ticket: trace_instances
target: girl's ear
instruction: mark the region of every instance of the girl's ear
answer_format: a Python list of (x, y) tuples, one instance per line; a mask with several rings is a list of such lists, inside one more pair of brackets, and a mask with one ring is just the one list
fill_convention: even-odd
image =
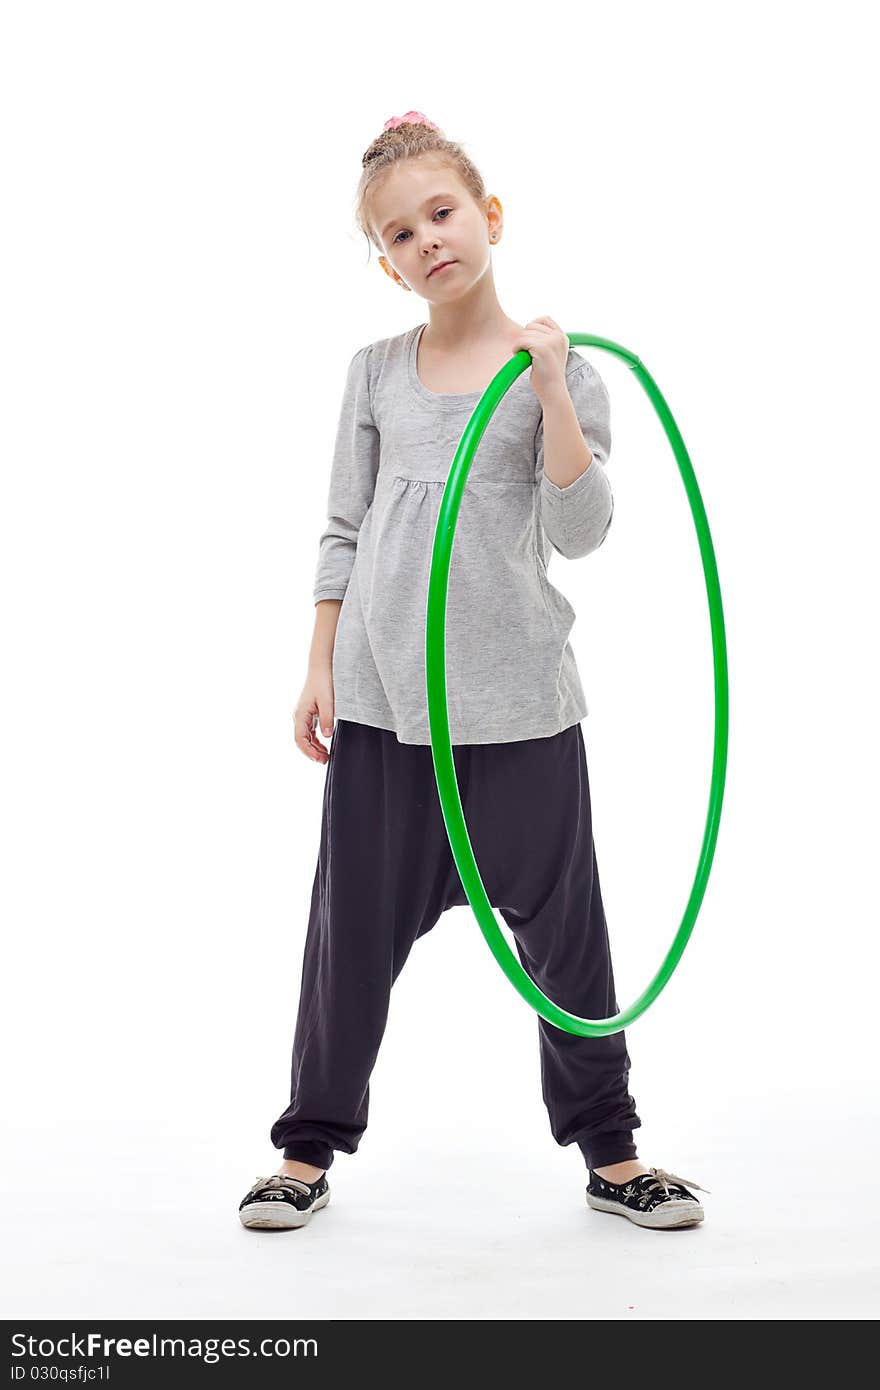
[(409, 291), (409, 288), (393, 268), (388, 263), (384, 256), (379, 256), (379, 263), (387, 275), (404, 289)]
[(500, 236), (503, 225), (503, 208), (501, 203), (496, 195), (489, 195), (486, 200), (485, 205), (486, 213), (489, 224), (489, 232), (495, 234), (495, 239)]

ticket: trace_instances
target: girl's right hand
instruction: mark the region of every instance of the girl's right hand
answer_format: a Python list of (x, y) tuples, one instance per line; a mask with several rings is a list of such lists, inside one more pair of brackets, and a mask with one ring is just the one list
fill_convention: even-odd
[(332, 734), (334, 715), (334, 697), (332, 668), (329, 664), (326, 668), (310, 669), (293, 716), (296, 746), (310, 759), (325, 763), (329, 760), (329, 749), (322, 744), (317, 736), (317, 726), (319, 722), (326, 738)]

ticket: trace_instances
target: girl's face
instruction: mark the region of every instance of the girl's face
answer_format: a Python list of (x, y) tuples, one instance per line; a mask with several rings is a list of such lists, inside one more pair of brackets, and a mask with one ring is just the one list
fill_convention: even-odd
[[(388, 275), (428, 300), (441, 302), (456, 298), (484, 274), (490, 263), (490, 244), (497, 244), (502, 224), (501, 204), (493, 194), (482, 208), (447, 164), (423, 157), (413, 157), (392, 168), (371, 198), (372, 222), (385, 253), (379, 260)], [(446, 261), (453, 264), (431, 275), (432, 268)], [(489, 242), (493, 232), (496, 242)]]

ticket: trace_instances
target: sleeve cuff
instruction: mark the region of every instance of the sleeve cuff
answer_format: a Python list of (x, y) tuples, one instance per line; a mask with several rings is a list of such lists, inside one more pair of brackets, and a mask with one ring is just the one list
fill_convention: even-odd
[(600, 471), (596, 458), (593, 456), (590, 465), (575, 479), (568, 486), (561, 488), (554, 483), (547, 477), (546, 473), (542, 473), (542, 487), (552, 497), (564, 498), (575, 497), (587, 490), (593, 485)]

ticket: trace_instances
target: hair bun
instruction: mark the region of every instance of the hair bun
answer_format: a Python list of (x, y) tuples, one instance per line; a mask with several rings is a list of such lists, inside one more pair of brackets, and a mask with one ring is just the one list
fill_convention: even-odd
[(423, 124), (443, 134), (442, 130), (422, 112), (411, 110), (401, 117), (395, 116), (390, 117), (384, 124), (383, 130), (393, 129), (404, 124)]

